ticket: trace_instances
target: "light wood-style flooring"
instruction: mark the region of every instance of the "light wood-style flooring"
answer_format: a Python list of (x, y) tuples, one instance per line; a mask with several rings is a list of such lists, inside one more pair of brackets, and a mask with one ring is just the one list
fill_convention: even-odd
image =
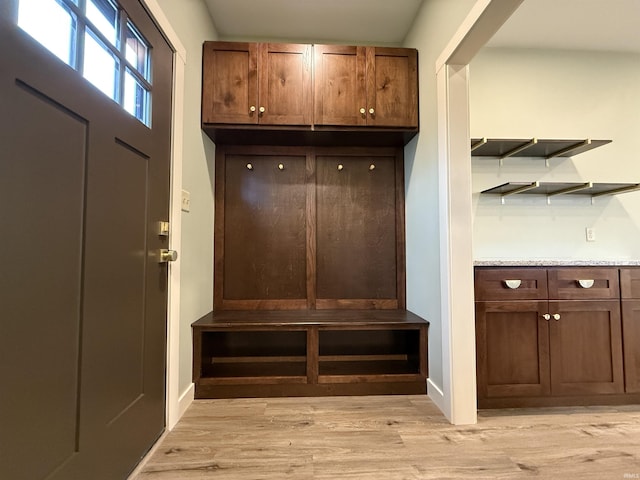
[(136, 480), (196, 479), (253, 480), (343, 480), (492, 479), (582, 479), (607, 480), (640, 479), (640, 406), (551, 408), (481, 411), (477, 425), (452, 426), (426, 396), (371, 396), (354, 397), (200, 400), (194, 402), (174, 430), (167, 435), (132, 478)]

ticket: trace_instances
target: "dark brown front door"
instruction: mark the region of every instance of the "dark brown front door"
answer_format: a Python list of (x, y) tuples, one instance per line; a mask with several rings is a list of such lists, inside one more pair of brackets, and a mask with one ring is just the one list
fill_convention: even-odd
[(159, 249), (168, 247), (166, 237), (158, 235), (157, 222), (168, 220), (171, 108), (172, 51), (137, 0), (119, 1), (150, 45), (153, 73), (151, 129), (129, 114), (15, 25), (15, 0), (0, 0), (0, 479), (124, 479), (164, 429), (167, 266), (157, 262)]

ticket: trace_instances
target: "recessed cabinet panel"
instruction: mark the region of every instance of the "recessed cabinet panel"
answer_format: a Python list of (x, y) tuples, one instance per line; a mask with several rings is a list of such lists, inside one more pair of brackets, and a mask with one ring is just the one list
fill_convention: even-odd
[(316, 158), (317, 178), (317, 299), (397, 299), (396, 264), (396, 217), (395, 156), (384, 157), (325, 155)]
[(623, 335), (624, 355), (625, 383), (627, 393), (640, 393), (640, 300), (622, 300), (622, 307)]
[(306, 156), (268, 155), (228, 155), (225, 162), (224, 203), (224, 300), (261, 300), (306, 299)]
[(271, 125), (310, 125), (312, 121), (312, 84), (311, 63), (312, 49), (310, 45), (281, 44), (260, 44), (260, 61), (258, 115), (260, 124)]
[(258, 55), (257, 44), (228, 42), (205, 42), (203, 49), (203, 80), (202, 103), (202, 123), (235, 123), (256, 124), (258, 120), (258, 111), (252, 111), (251, 107), (257, 108), (258, 93), (257, 62)]
[(558, 313), (559, 319), (550, 321), (552, 391), (554, 395), (565, 395), (619, 393), (624, 392), (622, 353), (620, 307), (618, 301), (553, 301), (548, 303), (550, 311)]
[(537, 396), (550, 394), (548, 322), (542, 317), (546, 311), (547, 302), (520, 301), (507, 303), (491, 302), (476, 302), (476, 326), (478, 382), (479, 394), (481, 398), (518, 396)]
[(365, 47), (330, 45), (316, 45), (314, 48), (315, 66), (315, 124), (322, 125), (366, 125), (367, 121), (366, 88), (365, 80), (366, 66)]
[(417, 60), (417, 50), (409, 49), (387, 48), (376, 47), (368, 49), (367, 93), (368, 97), (368, 125), (379, 126), (417, 127), (418, 123)]

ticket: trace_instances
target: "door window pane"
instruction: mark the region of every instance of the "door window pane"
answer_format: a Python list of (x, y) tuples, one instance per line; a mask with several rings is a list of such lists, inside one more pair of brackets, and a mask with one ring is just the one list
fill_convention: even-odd
[(68, 65), (75, 67), (75, 42), (77, 23), (74, 15), (55, 0), (32, 0), (19, 2), (18, 25)]
[(86, 7), (86, 13), (87, 17), (94, 25), (107, 39), (112, 45), (117, 46), (117, 35), (118, 11), (115, 5), (110, 0), (87, 0)]
[(95, 86), (112, 99), (117, 100), (117, 95), (118, 62), (111, 52), (89, 32), (85, 33), (84, 63), (83, 76)]
[(126, 69), (124, 87), (124, 109), (147, 125), (149, 125), (149, 93), (134, 76), (129, 69)]
[(125, 56), (127, 60), (144, 78), (148, 80), (149, 58), (148, 46), (134, 27), (128, 21), (125, 42)]

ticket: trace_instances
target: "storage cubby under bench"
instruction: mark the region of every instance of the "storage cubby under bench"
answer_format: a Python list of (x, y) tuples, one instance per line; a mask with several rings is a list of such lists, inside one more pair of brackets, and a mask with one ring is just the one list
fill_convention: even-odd
[(193, 375), (196, 398), (269, 397), (288, 396), (359, 395), (386, 394), (426, 394), (428, 321), (406, 310), (278, 310), (274, 311), (213, 311), (193, 323), (194, 347)]

